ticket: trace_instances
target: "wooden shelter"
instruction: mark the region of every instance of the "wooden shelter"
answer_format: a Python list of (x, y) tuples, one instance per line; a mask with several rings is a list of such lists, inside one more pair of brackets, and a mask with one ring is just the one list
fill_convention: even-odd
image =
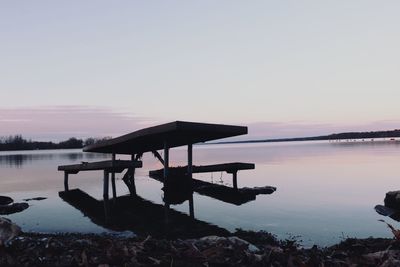
[[(108, 190), (109, 176), (110, 172), (113, 192), (113, 197), (116, 198), (115, 181), (115, 173), (128, 169), (123, 179), (132, 194), (136, 193), (134, 185), (134, 176), (135, 168), (141, 167), (142, 163), (139, 160), (144, 152), (152, 152), (160, 161), (163, 165), (163, 180), (165, 184), (168, 180), (169, 166), (169, 152), (170, 148), (182, 146), (187, 146), (187, 159), (186, 174), (189, 179), (192, 179), (193, 167), (193, 144), (247, 134), (247, 127), (241, 126), (178, 121), (173, 122), (143, 129), (115, 138), (107, 140), (84, 147), (82, 151), (87, 152), (107, 153), (112, 154), (112, 160), (93, 163), (84, 163), (76, 165), (59, 166), (58, 170), (65, 172), (64, 178), (65, 190), (68, 191), (68, 174), (74, 174), (80, 171), (93, 170), (104, 170), (104, 189), (103, 196), (106, 201), (108, 198)], [(232, 170), (232, 164), (228, 164), (224, 170), (233, 174), (234, 184), (237, 188), (236, 174), (238, 170), (245, 169), (254, 168), (254, 164), (250, 166), (245, 163), (235, 163), (236, 169)], [(120, 161), (116, 160), (116, 154), (131, 155), (131, 161)], [(204, 172), (217, 169), (221, 170), (222, 165), (210, 165), (203, 167)], [(163, 150), (163, 158), (158, 152), (158, 150)], [(190, 207), (192, 215), (193, 205)]]

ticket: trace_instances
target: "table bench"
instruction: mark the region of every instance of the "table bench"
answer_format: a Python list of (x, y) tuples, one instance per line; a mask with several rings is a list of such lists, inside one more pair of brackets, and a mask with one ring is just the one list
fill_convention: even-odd
[[(255, 169), (255, 164), (250, 163), (233, 162), (235, 163), (228, 163), (208, 165), (202, 165), (198, 166), (194, 165), (192, 167), (192, 173), (196, 173), (219, 172), (226, 172), (232, 174), (233, 188), (236, 189), (238, 188), (237, 183), (237, 172), (240, 170), (246, 170)], [(184, 173), (188, 170), (188, 166), (182, 166), (180, 167), (170, 167), (171, 174), (175, 172), (180, 172)], [(150, 176), (161, 175), (163, 170), (156, 170), (148, 172)]]
[[(89, 171), (104, 170), (104, 191), (103, 196), (108, 197), (108, 192), (109, 174), (122, 173), (125, 169), (134, 168), (142, 168), (142, 161), (122, 160), (105, 160), (107, 161), (89, 162), (83, 162), (79, 164), (67, 165), (58, 166), (58, 171), (64, 171), (64, 185), (65, 191), (69, 191), (68, 178), (68, 174), (76, 174), (82, 171)], [(114, 197), (116, 196), (115, 189), (115, 178), (112, 174), (112, 179), (113, 193)]]

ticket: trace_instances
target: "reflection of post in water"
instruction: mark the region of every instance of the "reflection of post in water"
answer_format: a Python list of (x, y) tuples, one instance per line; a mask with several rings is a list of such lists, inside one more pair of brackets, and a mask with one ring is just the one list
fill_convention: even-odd
[(108, 171), (104, 170), (103, 187), (103, 191), (104, 209), (104, 213), (106, 222), (108, 222), (110, 211), (110, 207), (108, 194), (109, 190), (109, 175)]

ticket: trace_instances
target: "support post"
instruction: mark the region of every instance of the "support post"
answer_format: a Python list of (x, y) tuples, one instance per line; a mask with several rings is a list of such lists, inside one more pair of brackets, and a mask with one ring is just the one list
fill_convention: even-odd
[(136, 192), (135, 179), (135, 168), (128, 168), (125, 174), (122, 179), (127, 186), (130, 192), (131, 197), (132, 196), (136, 196)]
[[(115, 174), (113, 171), (111, 174), (111, 181), (112, 187), (113, 199), (115, 202), (116, 198), (116, 189), (115, 178)], [(116, 156), (114, 152), (112, 155), (112, 162), (113, 166), (114, 166), (116, 158)]]
[(238, 189), (237, 182), (237, 171), (233, 171), (235, 172), (232, 172), (233, 180), (233, 187), (234, 189)]
[(161, 165), (164, 165), (164, 161), (160, 154), (159, 155), (158, 151), (154, 150), (153, 152), (152, 150), (153, 155), (163, 164)]
[[(164, 145), (164, 174), (163, 178), (164, 192), (166, 191), (169, 169), (169, 150), (167, 142), (165, 140)], [(165, 203), (164, 208), (165, 215), (164, 213), (165, 224), (168, 225), (169, 223), (169, 203), (166, 202), (165, 197), (164, 198)]]
[(168, 176), (169, 168), (169, 150), (167, 142), (165, 140), (164, 145), (164, 183), (165, 183)]
[(191, 218), (194, 219), (194, 211), (193, 192), (192, 184), (193, 166), (193, 146), (192, 144), (188, 144), (188, 167), (187, 172), (188, 178), (190, 181), (190, 186), (191, 194), (189, 200), (189, 213)]
[(188, 146), (188, 171), (187, 169), (188, 176), (191, 180), (192, 179), (193, 167), (193, 146), (194, 145), (190, 144)]
[[(129, 190), (130, 194), (131, 197), (136, 196), (135, 176), (135, 168), (128, 168), (125, 174), (122, 179), (127, 186)], [(131, 156), (131, 161), (136, 162), (138, 157), (133, 154)]]
[(64, 171), (64, 189), (65, 191), (69, 191), (68, 178), (69, 178), (68, 175), (69, 175), (67, 171)]
[(103, 187), (103, 196), (104, 206), (106, 222), (108, 220), (109, 210), (109, 175), (108, 171), (104, 170)]

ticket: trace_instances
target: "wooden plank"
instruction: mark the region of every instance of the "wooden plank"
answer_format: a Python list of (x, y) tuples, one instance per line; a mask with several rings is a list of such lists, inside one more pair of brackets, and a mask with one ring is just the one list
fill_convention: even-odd
[(238, 163), (231, 163), (217, 164), (211, 165), (197, 166), (193, 166), (193, 173), (215, 172), (220, 171), (226, 171), (227, 173), (231, 173), (236, 172), (239, 170), (244, 170), (255, 169), (255, 164), (251, 163), (240, 163), (236, 162)]
[(91, 162), (87, 162), (79, 164), (67, 165), (58, 166), (58, 170), (60, 171), (64, 171), (68, 173), (76, 173), (80, 171), (84, 171), (105, 170), (111, 172), (119, 173), (123, 171), (124, 169), (129, 168), (141, 168), (142, 166), (142, 162), (140, 161), (121, 160), (117, 160), (113, 162), (111, 159), (107, 161)]
[[(234, 173), (240, 170), (246, 170), (255, 169), (255, 164), (251, 163), (244, 163), (236, 162), (234, 163), (228, 163), (209, 165), (197, 166), (193, 166), (192, 169), (192, 173), (218, 172), (223, 171), (224, 171), (228, 173)], [(186, 172), (188, 169), (187, 165), (183, 167), (176, 167), (170, 168), (171, 170), (172, 171), (176, 172), (174, 171), (181, 172), (179, 171)], [(155, 170), (148, 173), (151, 175), (158, 175), (160, 171), (161, 170)]]

